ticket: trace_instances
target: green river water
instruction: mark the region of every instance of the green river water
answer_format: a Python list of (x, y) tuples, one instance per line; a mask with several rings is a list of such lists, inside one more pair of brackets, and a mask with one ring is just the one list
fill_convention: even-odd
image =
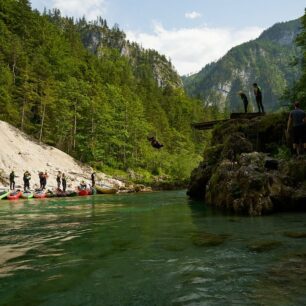
[(85, 198), (32, 200), (14, 202), (0, 201), (0, 305), (48, 305), (52, 306), (71, 305), (276, 305), (306, 305), (306, 214), (281, 214), (256, 218), (233, 216), (214, 211), (201, 203), (189, 201), (184, 191), (141, 194), (96, 196)]

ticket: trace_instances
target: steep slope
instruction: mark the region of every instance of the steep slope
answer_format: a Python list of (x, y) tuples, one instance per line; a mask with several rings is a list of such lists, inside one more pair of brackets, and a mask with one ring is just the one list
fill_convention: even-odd
[[(2, 178), (8, 178), (9, 173), (14, 170), (17, 176), (16, 183), (18, 186), (22, 185), (22, 175), (27, 169), (32, 174), (31, 185), (32, 188), (38, 188), (39, 186), (38, 171), (47, 171), (49, 175), (48, 188), (56, 187), (56, 176), (59, 170), (63, 172), (68, 176), (68, 187), (75, 187), (79, 185), (80, 181), (84, 180), (90, 183), (90, 176), (92, 172), (92, 168), (81, 164), (65, 153), (53, 147), (45, 145), (41, 145), (24, 133), (6, 122), (0, 121), (0, 137), (1, 141), (0, 152), (0, 169)], [(109, 184), (116, 184), (123, 186), (121, 182), (110, 178), (100, 173), (98, 178)]]
[(299, 72), (299, 67), (293, 67), (291, 64), (299, 54), (298, 48), (294, 45), (294, 41), (300, 30), (301, 26), (300, 19), (276, 24), (262, 33), (258, 39), (243, 44), (232, 49), (220, 60), (206, 66), (198, 73), (189, 77), (184, 77), (183, 80), (186, 91), (191, 96), (200, 98), (210, 105), (216, 105), (220, 109), (226, 109), (230, 111), (235, 111), (242, 110), (242, 104), (236, 92), (243, 89), (252, 99), (252, 108), (256, 110), (251, 86), (255, 81), (260, 85), (263, 91), (264, 101), (267, 110), (274, 110), (280, 108), (281, 104), (279, 100), (283, 93), (287, 85), (291, 84), (298, 78)]

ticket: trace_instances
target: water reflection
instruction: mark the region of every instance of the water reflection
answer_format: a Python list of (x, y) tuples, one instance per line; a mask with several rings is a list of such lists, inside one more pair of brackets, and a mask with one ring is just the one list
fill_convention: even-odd
[[(221, 214), (198, 202), (188, 201), (183, 192), (162, 193), (67, 199), (40, 201), (22, 201), (18, 203), (0, 202), (0, 284), (1, 304), (8, 305), (102, 305), (134, 305), (225, 305), (230, 304), (259, 305), (276, 305), (283, 296), (288, 303), (299, 305), (304, 295), (305, 282), (303, 278), (297, 281), (299, 273), (304, 273), (304, 238), (293, 238), (287, 233), (305, 233), (305, 215), (278, 215), (261, 218), (252, 218)], [(259, 252), (249, 247), (269, 241), (280, 242), (279, 246)], [(292, 294), (284, 288), (288, 280)]]

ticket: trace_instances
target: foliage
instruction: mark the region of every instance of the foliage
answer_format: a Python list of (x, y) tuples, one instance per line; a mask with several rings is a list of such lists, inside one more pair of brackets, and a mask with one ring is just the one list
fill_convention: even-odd
[(286, 93), (288, 98), (292, 101), (296, 101), (296, 100), (300, 101), (303, 108), (306, 108), (306, 11), (305, 9), (305, 13), (301, 20), (302, 24), (302, 28), (300, 33), (297, 38), (296, 41), (297, 46), (301, 48), (302, 54), (301, 58), (295, 62), (295, 66), (300, 66), (302, 70), (302, 72), (301, 76), (297, 82), (295, 82), (293, 86), (288, 89)]
[[(29, 0), (1, 0), (0, 8), (0, 119), (7, 121), (43, 142), (53, 145), (81, 161), (90, 163), (99, 169), (142, 169), (152, 174), (164, 174), (175, 178), (186, 179), (199, 157), (205, 139), (191, 130), (191, 123), (211, 117), (211, 110), (205, 112), (199, 100), (188, 98), (182, 88), (181, 80), (168, 59), (153, 50), (146, 50), (137, 45), (126, 40), (125, 34), (116, 26), (109, 28), (106, 21), (101, 18), (94, 22), (88, 22), (83, 18), (76, 21), (71, 18), (63, 18), (57, 9), (41, 14), (37, 11), (32, 11)], [(166, 146), (159, 151), (153, 149), (147, 140), (147, 136), (154, 136)]]

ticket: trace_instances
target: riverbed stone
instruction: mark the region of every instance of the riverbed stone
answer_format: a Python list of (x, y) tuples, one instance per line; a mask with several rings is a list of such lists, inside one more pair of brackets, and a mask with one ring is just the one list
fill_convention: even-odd
[(251, 251), (260, 253), (265, 252), (267, 252), (275, 249), (281, 246), (283, 244), (279, 241), (269, 240), (263, 240), (261, 241), (255, 241), (248, 245), (248, 249)]
[(306, 232), (286, 232), (283, 234), (287, 237), (297, 239), (306, 238)]
[(199, 233), (194, 233), (191, 237), (192, 242), (195, 246), (202, 247), (211, 247), (218, 246), (224, 243), (225, 241), (228, 237), (227, 235), (216, 234), (204, 232), (197, 232)]

